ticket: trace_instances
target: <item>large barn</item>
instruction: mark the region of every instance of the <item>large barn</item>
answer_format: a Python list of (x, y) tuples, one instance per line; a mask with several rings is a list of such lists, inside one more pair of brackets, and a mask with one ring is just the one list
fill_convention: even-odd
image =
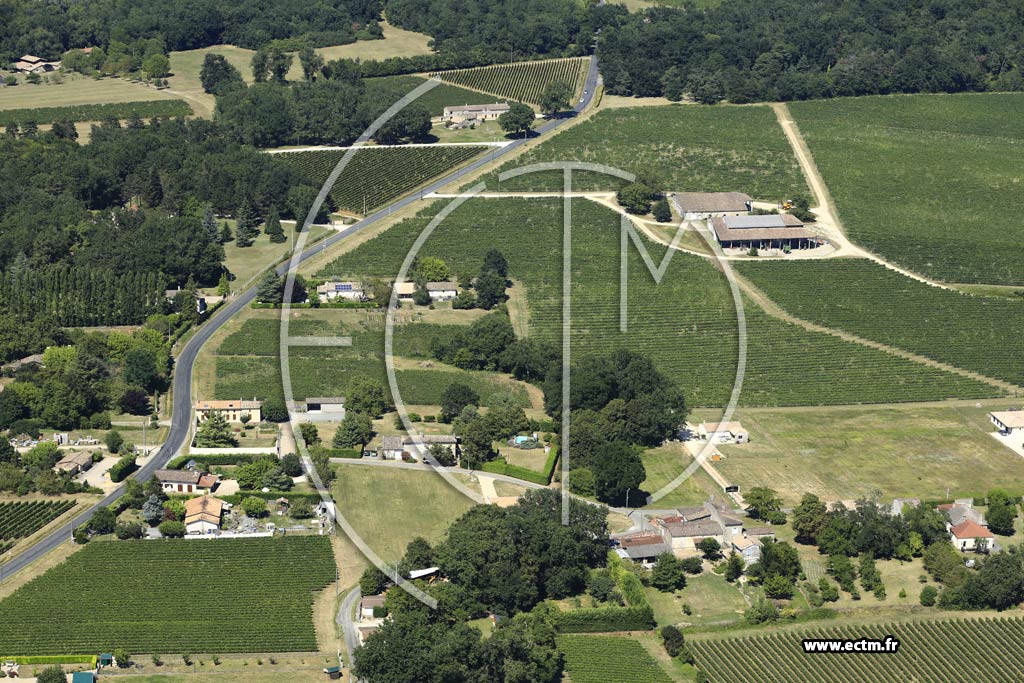
[(710, 226), (722, 248), (763, 249), (779, 249), (787, 247), (794, 249), (813, 248), (822, 245), (823, 239), (805, 227), (800, 220), (790, 214), (770, 214), (766, 215), (736, 216), (715, 217), (711, 219)]

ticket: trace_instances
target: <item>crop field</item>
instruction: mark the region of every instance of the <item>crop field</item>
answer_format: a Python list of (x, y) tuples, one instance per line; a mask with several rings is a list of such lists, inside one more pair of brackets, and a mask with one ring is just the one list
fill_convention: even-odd
[(444, 81), (491, 93), (501, 98), (535, 104), (539, 104), (544, 90), (548, 84), (561, 80), (573, 88), (574, 100), (580, 96), (589, 64), (589, 58), (582, 57), (514, 63), (431, 73), (432, 76)]
[[(445, 83), (436, 86), (415, 101), (426, 107), (432, 116), (437, 117), (442, 115), (445, 106), (472, 104), (486, 104), (494, 102), (494, 96)], [(423, 77), (411, 75), (393, 76), (364, 79), (368, 95), (387, 94), (391, 101), (396, 101), (409, 92), (426, 81)]]
[[(653, 172), (662, 182), (661, 190), (682, 191), (741, 191), (763, 201), (810, 194), (791, 149), (771, 110), (765, 106), (717, 107), (690, 105), (668, 105), (602, 110), (588, 120), (565, 130), (501, 167), (499, 172), (540, 162), (573, 161), (603, 164), (638, 174), (645, 171)], [(500, 187), (504, 191), (550, 191), (563, 189), (562, 172), (534, 173), (502, 181)], [(623, 182), (614, 177), (579, 171), (573, 174), (575, 190), (614, 190)], [(499, 188), (496, 174), (486, 176), (487, 187), (493, 190)]]
[(1014, 285), (1024, 284), (1024, 269), (1010, 236), (1019, 235), (1024, 224), (1009, 198), (1020, 193), (1021, 161), (1024, 156), (1024, 120), (1019, 114), (1024, 104), (1023, 94), (967, 94), (848, 98), (791, 104), (791, 110), (838, 205), (840, 217), (855, 242), (907, 268), (941, 281)]
[[(738, 350), (737, 316), (723, 276), (705, 259), (681, 253), (674, 254), (661, 285), (655, 285), (637, 251), (630, 249), (628, 332), (619, 332), (619, 215), (584, 198), (573, 202), (574, 237), (573, 354), (601, 352), (622, 347), (645, 353), (681, 384), (692, 405), (724, 405), (733, 384)], [(746, 405), (808, 405), (930, 400), (951, 397), (991, 396), (997, 391), (987, 385), (776, 320), (748, 303), (746, 309), (749, 338), (748, 361), (741, 402)], [(510, 263), (510, 277), (525, 284), (530, 312), (529, 332), (539, 337), (557, 341), (560, 332), (562, 200), (540, 199), (475, 199), (455, 210), (429, 237), (420, 254), (442, 257), (454, 272), (472, 272), (491, 246), (502, 251)], [(328, 264), (318, 275), (326, 277), (363, 276), (394, 277), (409, 246), (441, 204), (437, 203)], [(647, 244), (653, 260), (659, 262), (664, 251), (659, 245)]]
[[(400, 148), (388, 147), (360, 149), (351, 159), (329, 194), (340, 210), (356, 213), (369, 212), (410, 191), (429, 180), (458, 166), (490, 148), (484, 146), (463, 145), (459, 146), (433, 146)], [(300, 174), (317, 186), (321, 186), (346, 152), (342, 150), (326, 150), (282, 153), (277, 156), (295, 166)]]
[(859, 259), (838, 259), (827, 261), (773, 262), (745, 262), (737, 264), (737, 269), (776, 302), (794, 316), (914, 352), (927, 357), (1019, 385), (1024, 382), (1024, 298), (974, 296), (930, 286), (897, 273), (871, 261)]
[(335, 564), (330, 542), (325, 536), (292, 536), (283, 538), (93, 542), (61, 564), (23, 586), (0, 604), (0, 651), (11, 654), (76, 654), (124, 648), (133, 653), (316, 651), (317, 643), (312, 617), (313, 593), (335, 580)]
[[(704, 637), (697, 635), (686, 638), (699, 666), (714, 683), (790, 683), (828, 681), (833, 683), (890, 682), (918, 681), (922, 683), (970, 683), (974, 681), (1007, 682), (1019, 679), (1019, 656), (1024, 643), (1024, 620), (1017, 618), (947, 618), (949, 619), (832, 626), (744, 636)], [(850, 654), (804, 654), (800, 639), (810, 638), (851, 639), (862, 638), (885, 639), (888, 635), (898, 639), (901, 645), (896, 653), (858, 655)]]
[[(1010, 406), (993, 401), (976, 408), (973, 401), (949, 405), (867, 407), (855, 406), (826, 408), (741, 410), (733, 419), (739, 419), (752, 436), (749, 444), (719, 446), (726, 458), (714, 465), (725, 477), (745, 490), (769, 481), (788, 505), (796, 505), (804, 493), (810, 492), (826, 500), (869, 498), (888, 501), (895, 497), (916, 497), (929, 500), (983, 496), (995, 480), (1014, 495), (1024, 493), (1024, 460), (990, 435), (994, 430), (985, 413)], [(705, 419), (717, 420), (720, 416), (708, 414)]]
[(55, 501), (11, 502), (0, 503), (0, 552), (4, 552), (15, 544), (17, 540), (31, 535), (74, 507), (76, 503), (72, 500)]
[[(344, 395), (357, 381), (374, 380), (387, 387), (384, 357), (384, 337), (382, 316), (361, 324), (337, 324), (307, 316), (289, 324), (292, 335), (344, 335), (352, 337), (352, 347), (292, 347), (289, 354), (293, 391), (296, 398), (318, 395)], [(491, 405), (502, 397), (510, 396), (523, 407), (530, 407), (530, 400), (523, 386), (494, 373), (461, 370), (428, 360), (430, 340), (436, 335), (448, 333), (445, 326), (428, 323), (397, 324), (393, 349), (396, 356), (396, 378), (405, 402), (414, 405), (437, 405), (448, 385), (456, 382), (469, 385), (479, 394), (483, 406)], [(276, 319), (256, 318), (246, 320), (239, 329), (227, 337), (217, 349), (214, 397), (224, 398), (281, 396), (283, 392), (278, 355), (279, 323)]]
[(101, 121), (108, 118), (127, 119), (137, 116), (143, 118), (188, 116), (192, 114), (192, 108), (183, 100), (168, 99), (166, 100), (138, 101), (100, 104), (83, 104), (66, 106), (0, 110), (0, 125), (5, 126), (11, 123), (23, 124), (30, 121), (39, 124), (48, 124), (64, 120), (73, 122), (94, 121)]
[(556, 637), (557, 648), (565, 656), (565, 667), (573, 683), (671, 683), (672, 679), (639, 642), (627, 637), (580, 635), (561, 635)]

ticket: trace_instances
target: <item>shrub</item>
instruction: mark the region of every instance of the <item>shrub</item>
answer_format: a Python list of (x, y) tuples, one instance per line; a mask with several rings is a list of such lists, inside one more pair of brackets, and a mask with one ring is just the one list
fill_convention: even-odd
[(934, 586), (925, 586), (921, 591), (919, 598), (921, 606), (931, 607), (935, 605), (937, 601), (938, 591)]
[(667, 625), (661, 628), (660, 633), (661, 638), (666, 651), (670, 657), (675, 657), (679, 655), (683, 649), (685, 643), (683, 634), (678, 628), (673, 625)]
[(185, 536), (185, 526), (183, 522), (168, 520), (161, 523), (158, 527), (158, 529), (163, 537), (170, 538), (179, 538)]
[(703, 567), (703, 561), (698, 557), (687, 557), (681, 561), (683, 569), (686, 573), (696, 575), (702, 573)]
[(121, 482), (137, 469), (136, 458), (135, 454), (131, 454), (123, 457), (111, 467), (108, 473), (112, 482)]

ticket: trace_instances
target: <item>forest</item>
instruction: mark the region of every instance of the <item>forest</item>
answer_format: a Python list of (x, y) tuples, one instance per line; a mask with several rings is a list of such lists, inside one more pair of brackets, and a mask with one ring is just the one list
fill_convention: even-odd
[(261, 0), (254, 2), (239, 0), (177, 0), (171, 3), (152, 0), (86, 0), (64, 3), (26, 2), (22, 0), (1, 0), (0, 5), (0, 59), (5, 63), (27, 52), (48, 59), (58, 59), (65, 50), (87, 47), (108, 47), (112, 41), (126, 43), (140, 39), (163, 38), (168, 50), (190, 50), (224, 43), (254, 49), (274, 40), (298, 39), (317, 47), (350, 43), (358, 38), (372, 38), (379, 30), (380, 4), (378, 0)]

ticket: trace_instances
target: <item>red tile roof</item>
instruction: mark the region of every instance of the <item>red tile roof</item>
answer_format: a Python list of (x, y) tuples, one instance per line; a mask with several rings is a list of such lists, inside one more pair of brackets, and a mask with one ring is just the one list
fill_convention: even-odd
[(986, 528), (970, 520), (967, 520), (951, 529), (951, 533), (958, 539), (977, 538), (994, 538), (993, 534)]

